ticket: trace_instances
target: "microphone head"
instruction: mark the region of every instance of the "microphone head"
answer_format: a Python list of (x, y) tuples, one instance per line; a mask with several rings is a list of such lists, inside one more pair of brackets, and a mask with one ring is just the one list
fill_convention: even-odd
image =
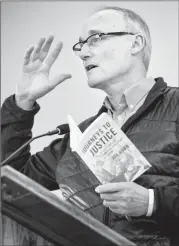
[(62, 135), (70, 132), (70, 129), (68, 124), (64, 124), (57, 126), (57, 128), (55, 128), (59, 130), (59, 134)]

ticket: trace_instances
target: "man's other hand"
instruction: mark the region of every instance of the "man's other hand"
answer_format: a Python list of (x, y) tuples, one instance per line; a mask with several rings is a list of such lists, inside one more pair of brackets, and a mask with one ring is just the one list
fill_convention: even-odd
[(119, 182), (117, 183), (109, 183), (102, 185), (101, 185), (96, 188), (96, 192), (100, 194), (101, 199), (103, 199), (103, 205), (110, 208), (112, 211), (118, 214), (121, 214), (129, 216), (142, 216), (147, 214), (148, 205), (149, 199), (149, 190), (135, 183), (131, 182)]

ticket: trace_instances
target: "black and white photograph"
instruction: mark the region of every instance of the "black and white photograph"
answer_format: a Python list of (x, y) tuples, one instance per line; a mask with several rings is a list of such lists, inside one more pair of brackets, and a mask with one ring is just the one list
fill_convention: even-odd
[(5, 246), (153, 246), (179, 246), (179, 79), (178, 75), (179, 31), (179, 1), (107, 1), (2, 1), (1, 6), (1, 216), (1, 244)]

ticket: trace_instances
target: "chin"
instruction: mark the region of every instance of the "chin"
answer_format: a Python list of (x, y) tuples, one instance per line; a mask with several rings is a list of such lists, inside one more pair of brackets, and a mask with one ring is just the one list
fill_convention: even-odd
[(100, 89), (104, 81), (105, 80), (93, 79), (89, 79), (88, 77), (88, 81), (86, 82), (88, 82), (88, 86), (91, 88), (99, 88)]
[(95, 88), (104, 90), (102, 89), (107, 86), (105, 86), (106, 84), (107, 83), (110, 81), (108, 79), (103, 77), (104, 76), (98, 76), (100, 77), (95, 76), (91, 77), (93, 76), (89, 76), (87, 82), (88, 82), (88, 86), (91, 88)]

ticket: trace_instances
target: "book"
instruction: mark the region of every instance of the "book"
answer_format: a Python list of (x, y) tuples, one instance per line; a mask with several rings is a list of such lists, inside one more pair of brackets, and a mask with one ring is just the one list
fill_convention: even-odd
[(94, 174), (101, 183), (102, 184), (113, 182), (128, 182), (133, 181), (151, 167), (150, 163), (147, 160), (131, 141), (110, 116), (106, 113), (102, 113), (86, 130), (82, 133), (73, 119), (69, 114), (68, 121), (70, 129), (70, 144), (72, 151), (75, 151), (85, 163)]

